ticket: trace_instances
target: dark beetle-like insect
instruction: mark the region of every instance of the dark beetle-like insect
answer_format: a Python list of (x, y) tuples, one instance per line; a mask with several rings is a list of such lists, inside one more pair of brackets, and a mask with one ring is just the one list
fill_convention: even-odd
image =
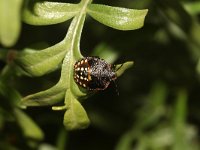
[(76, 83), (82, 87), (87, 89), (90, 90), (104, 90), (107, 88), (111, 81), (115, 80), (117, 77), (112, 65), (107, 63), (105, 60), (101, 59), (98, 57), (85, 57), (75, 63), (74, 68), (74, 79)]

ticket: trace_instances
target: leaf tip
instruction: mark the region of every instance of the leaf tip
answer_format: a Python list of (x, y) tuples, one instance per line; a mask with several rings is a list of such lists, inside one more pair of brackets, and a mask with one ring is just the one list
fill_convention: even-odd
[(134, 62), (132, 61), (127, 61), (129, 62), (124, 62), (126, 63), (116, 65), (116, 68), (114, 69), (118, 70), (116, 72), (117, 77), (121, 76), (125, 71), (134, 65)]

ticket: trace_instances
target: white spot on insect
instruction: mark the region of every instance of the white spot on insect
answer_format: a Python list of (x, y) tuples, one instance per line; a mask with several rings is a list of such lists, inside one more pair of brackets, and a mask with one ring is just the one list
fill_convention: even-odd
[(81, 64), (85, 63), (84, 62), (84, 60), (81, 60)]
[(86, 77), (83, 79), (87, 81), (87, 78)]
[(79, 82), (80, 85), (82, 85), (82, 82)]
[(79, 78), (79, 75), (76, 75), (77, 78)]
[(84, 77), (80, 76), (80, 79), (83, 80), (83, 78)]
[(89, 68), (85, 68), (86, 72), (88, 69)]
[(83, 75), (82, 71), (80, 74), (81, 75)]
[(79, 67), (75, 70), (79, 71), (80, 69), (80, 67)]
[(84, 85), (83, 83), (83, 87), (86, 87), (85, 83)]
[(80, 62), (78, 62), (78, 65), (80, 65)]
[(85, 59), (85, 63), (87, 63), (87, 59)]
[(81, 67), (81, 71), (84, 71), (84, 69), (85, 68)]

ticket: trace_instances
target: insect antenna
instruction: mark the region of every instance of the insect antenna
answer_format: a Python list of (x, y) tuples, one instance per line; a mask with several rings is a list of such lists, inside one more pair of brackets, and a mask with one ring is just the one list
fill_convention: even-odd
[[(119, 92), (117, 84), (116, 84), (115, 80), (112, 80), (115, 86), (115, 91), (117, 95), (118, 96), (119, 96)], [(114, 66), (113, 64), (113, 71), (115, 71), (115, 72), (119, 70), (123, 65), (122, 63), (117, 69), (115, 64)]]

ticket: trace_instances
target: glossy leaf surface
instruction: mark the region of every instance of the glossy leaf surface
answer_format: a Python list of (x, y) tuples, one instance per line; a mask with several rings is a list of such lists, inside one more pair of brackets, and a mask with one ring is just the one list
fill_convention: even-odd
[(147, 13), (147, 11), (146, 9), (142, 10), (128, 9), (127, 8), (113, 7), (104, 5), (96, 4), (90, 4), (88, 7), (87, 11), (90, 16), (101, 23), (110, 27), (121, 30), (132, 30), (140, 28), (143, 26), (145, 17)]
[(44, 25), (55, 24), (63, 22), (70, 19), (78, 13), (80, 9), (80, 6), (77, 4), (62, 3), (56, 2), (45, 2), (30, 3), (30, 0), (28, 4), (27, 2), (27, 8), (26, 6), (23, 12), (23, 19), (26, 23), (34, 25)]
[(22, 69), (24, 71), (30, 76), (41, 76), (52, 71), (53, 71), (58, 68), (62, 61), (65, 55), (67, 50), (66, 48), (65, 41), (63, 41), (55, 45), (42, 50), (28, 49), (23, 50), (25, 51), (20, 52), (17, 54), (17, 58), (15, 60), (16, 64), (19, 65)]

